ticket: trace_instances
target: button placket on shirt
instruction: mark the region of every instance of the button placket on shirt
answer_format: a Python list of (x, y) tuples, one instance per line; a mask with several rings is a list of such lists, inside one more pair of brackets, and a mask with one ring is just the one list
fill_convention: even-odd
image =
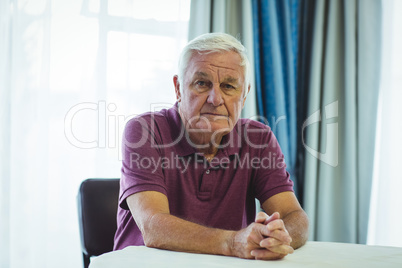
[(211, 194), (213, 183), (213, 174), (211, 174), (211, 170), (212, 168), (210, 164), (211, 163), (206, 163), (207, 166), (204, 167), (204, 170), (201, 184), (200, 191), (201, 192), (205, 194)]
[(211, 162), (205, 162), (204, 165), (204, 170), (202, 173), (201, 184), (199, 190), (198, 196), (202, 198), (203, 200), (207, 200), (211, 198), (212, 192), (214, 188), (214, 184), (216, 183), (216, 177), (218, 173), (218, 171), (221, 167), (219, 163), (215, 161), (212, 160)]
[(218, 168), (217, 166), (213, 165), (205, 160), (202, 175), (201, 182), (198, 194), (199, 198), (203, 200), (209, 200), (211, 197), (214, 186), (214, 176), (217, 174), (213, 171)]

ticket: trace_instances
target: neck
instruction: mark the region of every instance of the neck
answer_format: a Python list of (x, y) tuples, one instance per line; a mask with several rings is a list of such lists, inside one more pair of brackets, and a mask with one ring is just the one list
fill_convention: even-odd
[(192, 145), (196, 147), (198, 151), (202, 153), (206, 156), (213, 156), (217, 153), (218, 149), (219, 146), (223, 137), (223, 135), (213, 135), (213, 133), (191, 133), (191, 130), (187, 132), (188, 136), (191, 141)]

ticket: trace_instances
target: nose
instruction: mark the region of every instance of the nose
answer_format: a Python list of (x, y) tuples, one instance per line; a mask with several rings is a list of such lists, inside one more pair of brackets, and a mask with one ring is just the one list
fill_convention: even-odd
[(214, 106), (218, 106), (222, 105), (224, 101), (223, 98), (221, 90), (220, 90), (219, 86), (218, 86), (214, 84), (210, 91), (207, 99), (207, 103), (209, 103), (213, 105)]

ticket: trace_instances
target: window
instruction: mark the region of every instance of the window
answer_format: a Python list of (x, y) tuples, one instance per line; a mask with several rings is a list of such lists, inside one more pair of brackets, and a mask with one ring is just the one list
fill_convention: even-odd
[(67, 1), (51, 0), (22, 0), (0, 2), (0, 56), (1, 112), (0, 123), (2, 140), (1, 163), (0, 197), (0, 267), (55, 267), (82, 267), (79, 239), (76, 196), (80, 182), (88, 177), (119, 177), (121, 167), (119, 141), (126, 118), (152, 109), (156, 103), (164, 107), (175, 104), (175, 96), (172, 76), (176, 73), (178, 54), (186, 43), (191, 0), (71, 0)]

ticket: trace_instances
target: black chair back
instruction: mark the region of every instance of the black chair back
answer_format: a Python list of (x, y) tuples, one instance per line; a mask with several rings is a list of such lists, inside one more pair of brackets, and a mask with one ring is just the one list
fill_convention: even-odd
[(84, 264), (85, 268), (89, 266), (91, 256), (97, 256), (113, 250), (114, 238), (115, 232), (117, 228), (116, 221), (116, 216), (118, 203), (119, 189), (119, 179), (87, 179), (81, 183), (77, 198), (79, 218), (79, 225)]

